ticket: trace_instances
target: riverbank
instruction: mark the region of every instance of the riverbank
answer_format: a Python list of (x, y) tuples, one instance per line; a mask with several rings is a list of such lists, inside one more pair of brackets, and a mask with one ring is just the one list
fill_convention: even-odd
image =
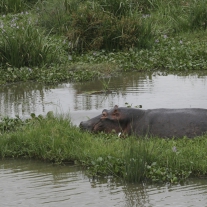
[(69, 117), (63, 116), (54, 117), (52, 113), (48, 113), (46, 119), (41, 116), (37, 117), (33, 114), (31, 119), (24, 121), (17, 119), (5, 119), (1, 124), (0, 151), (1, 159), (8, 158), (21, 158), (34, 159), (51, 162), (58, 164), (64, 164), (71, 163), (78, 164), (86, 168), (90, 176), (104, 176), (111, 175), (120, 177), (130, 182), (138, 182), (142, 180), (149, 180), (157, 182), (166, 182), (175, 183), (182, 182), (190, 176), (199, 177), (206, 176), (207, 168), (207, 163), (206, 159), (207, 155), (206, 149), (207, 143), (207, 135), (192, 139), (184, 138), (175, 140), (171, 139), (165, 139), (154, 137), (147, 137), (139, 138), (129, 137), (125, 139), (121, 139), (115, 134), (92, 134), (80, 131), (79, 128), (72, 126)]
[(0, 30), (1, 34), (0, 41), (0, 53), (1, 57), (0, 68), (0, 84), (5, 84), (13, 82), (33, 80), (50, 84), (66, 81), (86, 81), (105, 76), (113, 76), (118, 73), (134, 70), (140, 71), (161, 70), (171, 71), (176, 70), (184, 71), (189, 70), (207, 70), (207, 57), (206, 53), (207, 43), (205, 9), (206, 5), (206, 1), (170, 1), (164, 2), (159, 0), (153, 1), (142, 1), (138, 3), (131, 1), (85, 1), (78, 4), (74, 0), (60, 2), (56, 0), (50, 1), (35, 1), (18, 0), (10, 4), (5, 1), (0, 6)]

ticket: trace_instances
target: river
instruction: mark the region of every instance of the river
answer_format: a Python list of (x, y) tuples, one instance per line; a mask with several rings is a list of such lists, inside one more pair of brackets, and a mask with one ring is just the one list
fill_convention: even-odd
[(116, 179), (110, 178), (104, 178), (100, 180), (93, 180), (89, 178), (77, 166), (56, 166), (52, 164), (31, 160), (33, 161), (23, 160), (4, 160), (0, 162), (0, 192), (1, 196), (0, 201), (1, 206), (11, 207), (15, 207), (19, 206), (24, 207), (32, 206), (57, 207), (55, 206), (63, 207), (65, 206), (76, 207), (104, 207), (108, 206), (113, 207), (131, 207), (135, 206), (140, 207), (163, 207), (167, 206), (178, 207), (202, 207), (207, 206), (207, 179), (189, 179), (186, 183), (181, 185), (157, 184), (142, 183), (138, 184), (128, 184)]

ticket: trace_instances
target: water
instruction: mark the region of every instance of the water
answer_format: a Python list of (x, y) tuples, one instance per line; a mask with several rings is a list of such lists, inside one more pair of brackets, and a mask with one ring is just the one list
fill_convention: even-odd
[(139, 184), (129, 184), (119, 181), (114, 182), (112, 178), (106, 178), (99, 181), (89, 179), (81, 170), (74, 166), (57, 166), (47, 163), (34, 161), (12, 160), (0, 160), (0, 192), (1, 196), (0, 201), (1, 206), (13, 207), (22, 206), (20, 207), (37, 206), (51, 207), (56, 206), (76, 206), (80, 207), (84, 206), (97, 207), (113, 206), (122, 207), (131, 207), (135, 206), (140, 207), (163, 207), (167, 206), (186, 207), (193, 207), (191, 206), (202, 207), (207, 206), (207, 179), (193, 179), (182, 185), (174, 185), (162, 184), (158, 185), (141, 183)]
[[(126, 101), (131, 106), (141, 105), (143, 109), (156, 108), (188, 108), (192, 107), (207, 108), (207, 72), (197, 72), (195, 73), (189, 73), (185, 74), (181, 73), (173, 74), (160, 73), (156, 72), (152, 73), (128, 73), (114, 78), (82, 83), (69, 83), (59, 84), (55, 86), (48, 86), (38, 83), (20, 83), (1, 86), (0, 91), (0, 115), (13, 117), (18, 114), (21, 117), (27, 117), (32, 113), (45, 115), (49, 110), (60, 113), (69, 113), (71, 117), (72, 122), (77, 125), (82, 121), (99, 114), (105, 108), (112, 108), (114, 105), (125, 106)], [(127, 184), (118, 180), (114, 181), (113, 178), (109, 178), (97, 181), (89, 179), (81, 170), (74, 166), (55, 166), (48, 163), (32, 161), (12, 160), (1, 160), (0, 163), (0, 206), (42, 206), (47, 207), (60, 206), (87, 206), (94, 207), (117, 206), (130, 207), (134, 206), (143, 207), (180, 206), (190, 207), (194, 206), (199, 207), (207, 206), (207, 179), (191, 179), (183, 185), (175, 185), (171, 186), (167, 184), (159, 185), (155, 185), (143, 183), (139, 184)], [(102, 93), (104, 81), (109, 84), (110, 93), (106, 94)]]
[[(21, 117), (28, 117), (31, 113), (35, 113), (36, 115), (45, 114), (49, 111), (54, 111), (60, 113), (69, 113), (74, 124), (78, 125), (82, 121), (100, 114), (104, 108), (111, 109), (114, 105), (125, 106), (126, 101), (130, 105), (134, 106), (141, 105), (143, 109), (156, 108), (188, 108), (192, 107), (203, 108), (207, 108), (207, 72), (200, 72), (184, 74), (183, 73), (169, 74), (158, 72), (152, 73), (127, 73), (114, 78), (83, 83), (66, 83), (55, 86), (45, 86), (39, 83), (23, 83), (7, 85), (0, 88), (0, 114), (3, 116), (13, 116), (18, 115)], [(110, 84), (109, 85), (110, 94), (100, 93), (103, 89), (103, 81)]]

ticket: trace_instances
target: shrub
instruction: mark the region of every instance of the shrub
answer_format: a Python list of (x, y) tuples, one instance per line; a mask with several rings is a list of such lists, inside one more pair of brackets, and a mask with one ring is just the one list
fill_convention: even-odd
[(150, 45), (152, 37), (151, 23), (147, 23), (137, 12), (135, 15), (135, 11), (140, 7), (137, 1), (110, 1), (106, 0), (94, 1), (86, 1), (78, 3), (72, 0), (70, 1), (65, 0), (60, 2), (56, 0), (43, 2), (37, 6), (40, 17), (39, 20), (39, 24), (55, 34), (63, 34), (68, 37), (70, 49), (80, 52), (84, 52), (90, 50), (97, 50), (102, 49), (111, 50), (116, 49), (118, 50), (123, 49), (127, 49), (131, 47), (139, 47), (144, 48)]
[(67, 35), (72, 48), (79, 52), (84, 52), (90, 50), (96, 50), (105, 49), (109, 51), (113, 50), (117, 50), (128, 49), (132, 47), (145, 48), (149, 46), (152, 40), (151, 23), (147, 24), (145, 21), (140, 18), (130, 17), (125, 17), (123, 16), (120, 18), (115, 17), (114, 15), (108, 14), (102, 11), (92, 10), (88, 8), (80, 8), (79, 11), (72, 14), (71, 30), (68, 31)]

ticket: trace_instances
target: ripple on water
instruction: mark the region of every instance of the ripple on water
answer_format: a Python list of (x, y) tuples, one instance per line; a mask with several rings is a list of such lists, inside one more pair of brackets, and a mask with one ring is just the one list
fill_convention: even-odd
[[(1, 176), (0, 179), (1, 185), (0, 189), (1, 197), (1, 203), (5, 206), (65, 206), (69, 204), (71, 206), (105, 206), (106, 202), (112, 206), (116, 206), (116, 204), (120, 198), (119, 194), (115, 197), (116, 187), (108, 184), (109, 183), (89, 182), (88, 178), (84, 176), (84, 174), (76, 168), (71, 166), (63, 167), (52, 166), (51, 164), (34, 162), (35, 163), (29, 163), (25, 161), (9, 161), (0, 161), (0, 172)], [(11, 164), (5, 164), (8, 162)], [(20, 167), (22, 162), (22, 168)]]
[(115, 105), (124, 106), (126, 102), (130, 105), (134, 106), (141, 105), (143, 109), (160, 108), (188, 108), (192, 107), (203, 108), (207, 108), (206, 104), (207, 100), (207, 72), (201, 72), (198, 71), (187, 74), (177, 73), (162, 73), (154, 72), (140, 73), (134, 72), (121, 74), (117, 77), (113, 77), (105, 81), (112, 92), (108, 94), (98, 93), (104, 90), (103, 80), (97, 80), (81, 83), (69, 83), (59, 84), (55, 86), (46, 86), (42, 84), (33, 82), (27, 83), (22, 83), (7, 85), (0, 88), (0, 115), (13, 116), (17, 114), (20, 116), (27, 117), (32, 113), (45, 115), (49, 111), (56, 111), (60, 113), (70, 113), (73, 123), (79, 125), (80, 121), (87, 120), (88, 118), (101, 113), (104, 108), (110, 108)]
[(127, 184), (120, 181), (115, 181), (111, 178), (100, 180), (89, 180), (79, 168), (72, 166), (56, 166), (46, 163), (32, 161), (10, 160), (0, 161), (0, 182), (1, 206), (42, 206), (47, 207), (60, 206), (84, 206), (97, 207), (114, 206), (129, 207), (136, 206), (140, 207), (181, 206), (189, 207), (194, 206), (207, 206), (207, 181), (203, 179), (192, 179), (183, 185), (155, 185), (142, 183), (138, 184)]

